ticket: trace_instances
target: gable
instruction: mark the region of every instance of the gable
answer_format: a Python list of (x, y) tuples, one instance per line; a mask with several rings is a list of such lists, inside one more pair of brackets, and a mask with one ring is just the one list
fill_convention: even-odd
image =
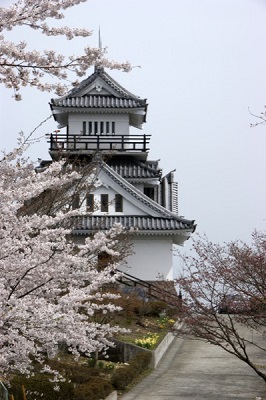
[(75, 91), (75, 97), (81, 97), (89, 95), (96, 95), (113, 96), (118, 98), (122, 98), (121, 93), (120, 93), (105, 82), (101, 76), (95, 76), (97, 77), (93, 80), (87, 85), (86, 85), (78, 91)]
[(124, 88), (102, 69), (98, 67), (94, 73), (84, 80), (76, 87), (73, 89), (65, 96), (63, 98), (81, 97), (85, 95), (109, 95), (113, 96), (117, 98), (131, 99), (137, 101), (145, 106), (146, 100), (142, 100), (137, 96), (133, 94)]
[(154, 217), (177, 217), (175, 215), (145, 195), (135, 187), (112, 170), (104, 161), (97, 176), (100, 181), (104, 184), (106, 184), (110, 187), (117, 193), (121, 194), (125, 199), (135, 207), (142, 211), (143, 214)]

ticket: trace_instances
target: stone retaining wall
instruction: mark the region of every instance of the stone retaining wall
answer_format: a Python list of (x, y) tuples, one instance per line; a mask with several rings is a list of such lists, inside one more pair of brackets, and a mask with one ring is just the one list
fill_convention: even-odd
[(172, 343), (175, 337), (173, 333), (171, 332), (169, 332), (164, 338), (155, 350), (152, 351), (152, 358), (150, 363), (150, 367), (154, 369), (155, 369), (169, 347)]
[[(152, 358), (150, 364), (150, 368), (155, 369), (158, 365), (163, 356), (169, 347), (172, 343), (175, 337), (173, 333), (169, 332), (162, 341), (156, 349), (151, 351), (152, 350), (145, 349), (132, 344), (116, 341), (115, 342), (116, 346), (115, 348), (117, 353), (120, 354), (120, 362), (127, 362), (139, 352), (147, 352), (152, 353)], [(117, 400), (117, 391), (113, 391), (105, 400)]]
[(155, 369), (163, 356), (169, 347), (172, 343), (175, 337), (173, 333), (169, 332), (155, 350), (151, 350), (140, 347), (133, 344), (128, 343), (119, 341), (114, 339), (115, 347), (108, 350), (108, 354), (111, 361), (127, 363), (135, 356), (140, 352), (145, 353), (152, 353), (152, 358), (150, 364), (150, 368)]

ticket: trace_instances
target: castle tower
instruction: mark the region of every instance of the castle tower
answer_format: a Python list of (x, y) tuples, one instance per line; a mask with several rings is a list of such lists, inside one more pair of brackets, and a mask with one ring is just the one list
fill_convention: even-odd
[(63, 97), (51, 100), (50, 107), (59, 129), (65, 128), (67, 133), (55, 132), (50, 137), (50, 154), (53, 160), (63, 157), (83, 157), (89, 164), (97, 153), (99, 165), (97, 176), (97, 180), (92, 192), (88, 193), (85, 204), (79, 204), (84, 213), (73, 233), (77, 239), (94, 233), (98, 230), (107, 230), (116, 222), (120, 223), (127, 229), (134, 228), (133, 241), (133, 253), (128, 259), (129, 274), (146, 281), (156, 280), (159, 275), (172, 280), (173, 256), (172, 251), (173, 245), (183, 245), (195, 230), (195, 222), (178, 216), (178, 190), (173, 171), (163, 176), (158, 161), (148, 160), (150, 135), (140, 134), (136, 135), (130, 132), (131, 127), (140, 128), (146, 122), (147, 106), (146, 99), (141, 99), (128, 91), (107, 74), (103, 68), (95, 68), (94, 73)]

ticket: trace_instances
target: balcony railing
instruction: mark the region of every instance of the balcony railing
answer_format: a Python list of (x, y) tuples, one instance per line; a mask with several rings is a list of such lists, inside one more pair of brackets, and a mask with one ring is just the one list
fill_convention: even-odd
[(147, 146), (149, 143), (151, 135), (79, 135), (73, 135), (61, 134), (55, 133), (50, 135), (49, 139), (50, 147), (50, 151), (60, 151), (67, 152), (86, 151), (90, 152), (103, 150), (108, 151), (131, 152), (146, 152), (150, 149)]

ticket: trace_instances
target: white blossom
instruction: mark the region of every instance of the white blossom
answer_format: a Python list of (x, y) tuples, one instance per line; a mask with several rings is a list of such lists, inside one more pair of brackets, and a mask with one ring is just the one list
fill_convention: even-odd
[(80, 351), (86, 354), (96, 351), (105, 351), (112, 343), (111, 337), (120, 329), (109, 324), (101, 324), (92, 318), (97, 310), (104, 313), (121, 309), (110, 302), (117, 296), (99, 290), (104, 284), (115, 281), (117, 263), (108, 265), (103, 269), (98, 269), (98, 254), (104, 251), (119, 260), (119, 254), (115, 247), (117, 243), (116, 237), (122, 233), (121, 225), (116, 225), (107, 233), (99, 232), (94, 237), (86, 239), (84, 244), (79, 246), (68, 239), (70, 231), (62, 226), (78, 212), (57, 212), (53, 215), (33, 213), (28, 215), (20, 211), (24, 203), (30, 201), (44, 191), (80, 179), (77, 171), (62, 173), (62, 162), (55, 162), (43, 172), (36, 173), (33, 164), (23, 159), (21, 148), (12, 153), (4, 155), (0, 162), (0, 367), (2, 375), (17, 371), (24, 373), (30, 373), (33, 358), (42, 364), (45, 353), (52, 356), (56, 353), (59, 342), (65, 342), (74, 355), (78, 356)]
[[(93, 65), (115, 69), (121, 69), (128, 72), (131, 68), (128, 62), (120, 63), (108, 60), (105, 56), (106, 54), (106, 49), (86, 47), (82, 55), (71, 55), (67, 58), (54, 50), (29, 50), (25, 41), (15, 43), (7, 40), (6, 33), (20, 26), (39, 31), (42, 34), (48, 36), (64, 36), (66, 39), (71, 40), (76, 37), (89, 37), (93, 32), (83, 28), (55, 27), (48, 25), (47, 20), (54, 19), (60, 20), (64, 18), (63, 11), (74, 6), (86, 1), (86, 0), (19, 0), (9, 7), (0, 7), (0, 80), (6, 87), (14, 90), (14, 99), (21, 100), (20, 89), (24, 86), (33, 86), (42, 91), (53, 91), (58, 95), (64, 94), (68, 89), (65, 83), (58, 82), (69, 80), (69, 75), (74, 72), (76, 81), (76, 75), (80, 77), (84, 76), (89, 67)], [(51, 77), (56, 78), (55, 82), (51, 82)]]

